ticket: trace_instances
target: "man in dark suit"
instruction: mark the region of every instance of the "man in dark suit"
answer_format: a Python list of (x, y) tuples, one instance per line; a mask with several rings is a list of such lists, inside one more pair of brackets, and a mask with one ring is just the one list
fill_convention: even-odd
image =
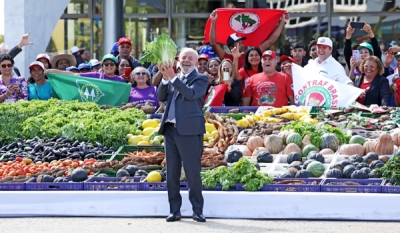
[(208, 78), (204, 75), (198, 73), (196, 69), (198, 58), (196, 51), (190, 48), (183, 48), (179, 57), (179, 61), (181, 65), (181, 73), (175, 74), (171, 64), (159, 66), (159, 69), (163, 76), (162, 82), (158, 88), (157, 96), (160, 102), (167, 102), (166, 109), (160, 127), (159, 133), (164, 135), (164, 139), (167, 167), (167, 180), (168, 196), (170, 207), (170, 215), (166, 218), (167, 222), (179, 221), (181, 218), (180, 208), (182, 203), (182, 199), (180, 193), (180, 180), (182, 161), (185, 174), (189, 187), (189, 199), (192, 205), (193, 213), (193, 219), (199, 222), (205, 222), (206, 218), (202, 215), (204, 202), (202, 194), (202, 183), (200, 174), (201, 170), (201, 158), (203, 150), (203, 136), (205, 132), (205, 121), (202, 109), (205, 95), (208, 84)]

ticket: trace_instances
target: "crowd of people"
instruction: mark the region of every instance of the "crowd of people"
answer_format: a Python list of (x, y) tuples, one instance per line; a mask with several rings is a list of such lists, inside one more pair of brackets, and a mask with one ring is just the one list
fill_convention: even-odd
[[(291, 45), (290, 56), (278, 56), (275, 51), (269, 50), (281, 34), (285, 24), (289, 19), (288, 13), (283, 16), (271, 35), (267, 38), (257, 47), (247, 47), (242, 44), (246, 37), (241, 37), (234, 33), (227, 38), (226, 45), (230, 52), (226, 52), (221, 44), (216, 43), (216, 21), (218, 16), (215, 10), (211, 15), (210, 42), (197, 48), (198, 60), (196, 64), (198, 72), (207, 76), (209, 81), (207, 90), (204, 94), (204, 104), (210, 106), (271, 106), (278, 107), (289, 104), (294, 104), (292, 63), (304, 67), (304, 71), (311, 75), (320, 75), (338, 82), (354, 86), (364, 90), (356, 101), (364, 105), (377, 104), (383, 106), (400, 106), (397, 93), (398, 87), (398, 75), (400, 48), (396, 43), (382, 46), (378, 41), (369, 25), (365, 23), (363, 29), (353, 29), (349, 23), (346, 29), (346, 35), (344, 47), (345, 67), (332, 57), (334, 48), (331, 38), (321, 37), (312, 40), (308, 46), (299, 41)], [(86, 77), (130, 83), (132, 87), (129, 101), (143, 104), (149, 101), (155, 106), (160, 106), (164, 103), (158, 101), (156, 96), (157, 88), (161, 83), (163, 75), (156, 64), (140, 64), (137, 58), (132, 56), (132, 43), (130, 39), (125, 37), (121, 38), (114, 44), (110, 54), (106, 54), (101, 60), (91, 59), (91, 52), (74, 46), (70, 50), (71, 54), (61, 54), (51, 57), (45, 53), (37, 55), (36, 61), (32, 61), (29, 67), (30, 77), (26, 78), (21, 77), (19, 70), (14, 64), (14, 59), (25, 45), (33, 45), (29, 40), (29, 33), (22, 37), (20, 44), (0, 56), (0, 102), (14, 102), (21, 99), (30, 100), (37, 99), (46, 100), (55, 96), (46, 76), (48, 72), (76, 75)], [(370, 40), (360, 43), (352, 42), (352, 36), (355, 30), (361, 30), (368, 34)], [(181, 63), (178, 52), (173, 68), (175, 73), (180, 73)], [(306, 57), (312, 58), (306, 61)]]

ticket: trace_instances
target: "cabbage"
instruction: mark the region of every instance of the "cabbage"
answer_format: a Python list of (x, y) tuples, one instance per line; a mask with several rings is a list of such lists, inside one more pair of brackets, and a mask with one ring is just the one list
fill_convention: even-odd
[(153, 64), (170, 64), (172, 65), (176, 56), (177, 50), (176, 45), (172, 39), (167, 35), (166, 34), (161, 34), (155, 41), (149, 42), (145, 42), (147, 43), (145, 45), (146, 49), (143, 54), (139, 57), (139, 62), (142, 64), (149, 62)]

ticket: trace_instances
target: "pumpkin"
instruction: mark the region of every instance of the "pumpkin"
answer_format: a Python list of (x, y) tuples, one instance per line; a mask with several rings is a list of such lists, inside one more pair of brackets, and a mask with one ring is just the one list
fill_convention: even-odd
[(234, 145), (234, 149), (238, 149), (241, 153), (242, 151), (242, 155), (245, 156), (251, 156), (252, 154), (249, 148), (245, 145)]
[(287, 163), (290, 164), (295, 161), (301, 161), (302, 159), (301, 153), (295, 152), (290, 153), (287, 157)]
[(297, 171), (297, 172), (295, 176), (295, 178), (308, 178), (312, 177), (312, 173), (310, 171), (306, 170), (301, 170)]
[(337, 150), (339, 146), (339, 141), (335, 134), (331, 133), (326, 133), (322, 135), (322, 140), (319, 147), (322, 149), (328, 148), (334, 151), (338, 151)]
[(394, 146), (394, 144), (391, 135), (385, 132), (383, 132), (379, 135), (377, 143), (375, 147), (375, 153), (377, 153), (379, 155), (389, 155), (393, 154)]
[(319, 153), (323, 155), (332, 155), (336, 153), (331, 149), (327, 148), (326, 148), (324, 149), (322, 149)]
[(259, 153), (260, 152), (262, 151), (269, 152), (265, 147), (258, 147), (253, 151), (252, 156), (256, 157)]
[(379, 156), (375, 153), (372, 152), (368, 153), (366, 156), (365, 155), (363, 159), (365, 163), (370, 164), (374, 161), (377, 160), (379, 160)]
[(364, 147), (362, 145), (356, 144), (345, 144), (340, 147), (340, 149), (339, 153), (342, 155), (351, 155), (358, 154), (362, 156), (364, 155)]
[(260, 151), (260, 152), (257, 156), (257, 162), (260, 163), (272, 163), (273, 161), (273, 156), (268, 152), (264, 151)]
[[(74, 182), (81, 182), (86, 180), (87, 178), (88, 180), (88, 175), (86, 170), (82, 168), (77, 168), (73, 170), (71, 176), (71, 180)], [(128, 175), (126, 176), (129, 176), (129, 172)]]
[(391, 134), (392, 139), (394, 143), (394, 145), (399, 146), (400, 146), (400, 129), (395, 129)]
[(326, 177), (329, 178), (338, 178), (338, 179), (342, 178), (342, 171), (340, 169), (336, 168), (333, 168), (327, 171), (329, 172), (326, 173)]
[(364, 154), (368, 154), (370, 152), (374, 152), (375, 148), (377, 142), (375, 141), (366, 141), (363, 146), (364, 148)]
[(372, 171), (371, 170), (369, 167), (364, 167), (359, 170), (362, 171), (363, 171), (368, 174)]
[(346, 178), (351, 178), (352, 173), (357, 170), (355, 168), (353, 165), (348, 165), (344, 167), (343, 172), (343, 177)]
[(288, 155), (293, 152), (300, 153), (301, 155), (301, 150), (299, 146), (294, 143), (291, 143), (287, 145), (284, 150), (284, 154), (287, 155)]
[(296, 133), (291, 133), (286, 139), (286, 144), (290, 144), (293, 143), (300, 147), (302, 144), (302, 138), (300, 134)]
[(307, 166), (312, 162), (317, 160), (310, 159), (308, 160), (306, 160), (303, 164), (303, 169), (307, 169)]
[(277, 154), (282, 150), (283, 146), (283, 139), (280, 137), (276, 135), (269, 135), (265, 138), (264, 142), (264, 146), (269, 150), (271, 154)]
[(384, 164), (383, 162), (379, 160), (375, 160), (374, 162), (373, 160), (369, 166), (371, 170), (385, 166), (384, 165)]
[(283, 144), (287, 145), (285, 144), (287, 144), (286, 140), (288, 136), (292, 133), (293, 133), (293, 130), (286, 130), (282, 131), (277, 135), (282, 138), (283, 142)]
[(363, 157), (361, 157), (361, 156), (357, 154), (358, 155), (354, 155), (350, 156), (349, 161), (353, 163), (357, 162), (359, 163), (364, 161)]
[(354, 179), (368, 179), (368, 174), (365, 172), (361, 170), (356, 170), (351, 174), (351, 178)]
[(235, 150), (230, 150), (227, 154), (226, 162), (229, 163), (234, 163), (239, 161), (239, 159), (243, 157), (243, 156), (242, 152), (238, 149), (233, 149)]
[(311, 136), (310, 135), (306, 135), (306, 137), (305, 135), (302, 141), (302, 145), (301, 148), (304, 149), (304, 147), (311, 144), (310, 139)]
[(128, 177), (130, 176), (129, 172), (127, 170), (123, 169), (119, 169), (116, 174), (116, 177), (126, 177), (124, 176)]
[(259, 136), (250, 136), (248, 139), (247, 144), (246, 144), (250, 151), (253, 152), (256, 148), (261, 147), (264, 145), (264, 139)]
[(323, 155), (319, 153), (314, 152), (316, 153), (311, 152), (307, 157), (307, 159), (312, 159), (318, 161), (322, 163), (325, 163), (325, 159)]

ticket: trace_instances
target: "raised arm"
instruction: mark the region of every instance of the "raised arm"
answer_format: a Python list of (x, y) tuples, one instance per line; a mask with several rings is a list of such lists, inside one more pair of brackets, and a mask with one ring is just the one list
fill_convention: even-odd
[(22, 47), (26, 46), (27, 45), (33, 45), (33, 42), (29, 42), (29, 38), (30, 32), (27, 32), (29, 33), (23, 35), (20, 42), (8, 52), (8, 56), (9, 54), (13, 59), (22, 51)]
[(260, 45), (260, 50), (263, 52), (267, 50), (274, 44), (281, 34), (282, 30), (286, 23), (290, 18), (289, 13), (285, 13), (282, 17), (279, 23), (272, 34), (263, 42)]
[(210, 45), (212, 46), (213, 50), (222, 61), (224, 58), (225, 52), (217, 42), (216, 39), (216, 27), (217, 13), (215, 9), (211, 14), (210, 16), (211, 20), (210, 33)]

